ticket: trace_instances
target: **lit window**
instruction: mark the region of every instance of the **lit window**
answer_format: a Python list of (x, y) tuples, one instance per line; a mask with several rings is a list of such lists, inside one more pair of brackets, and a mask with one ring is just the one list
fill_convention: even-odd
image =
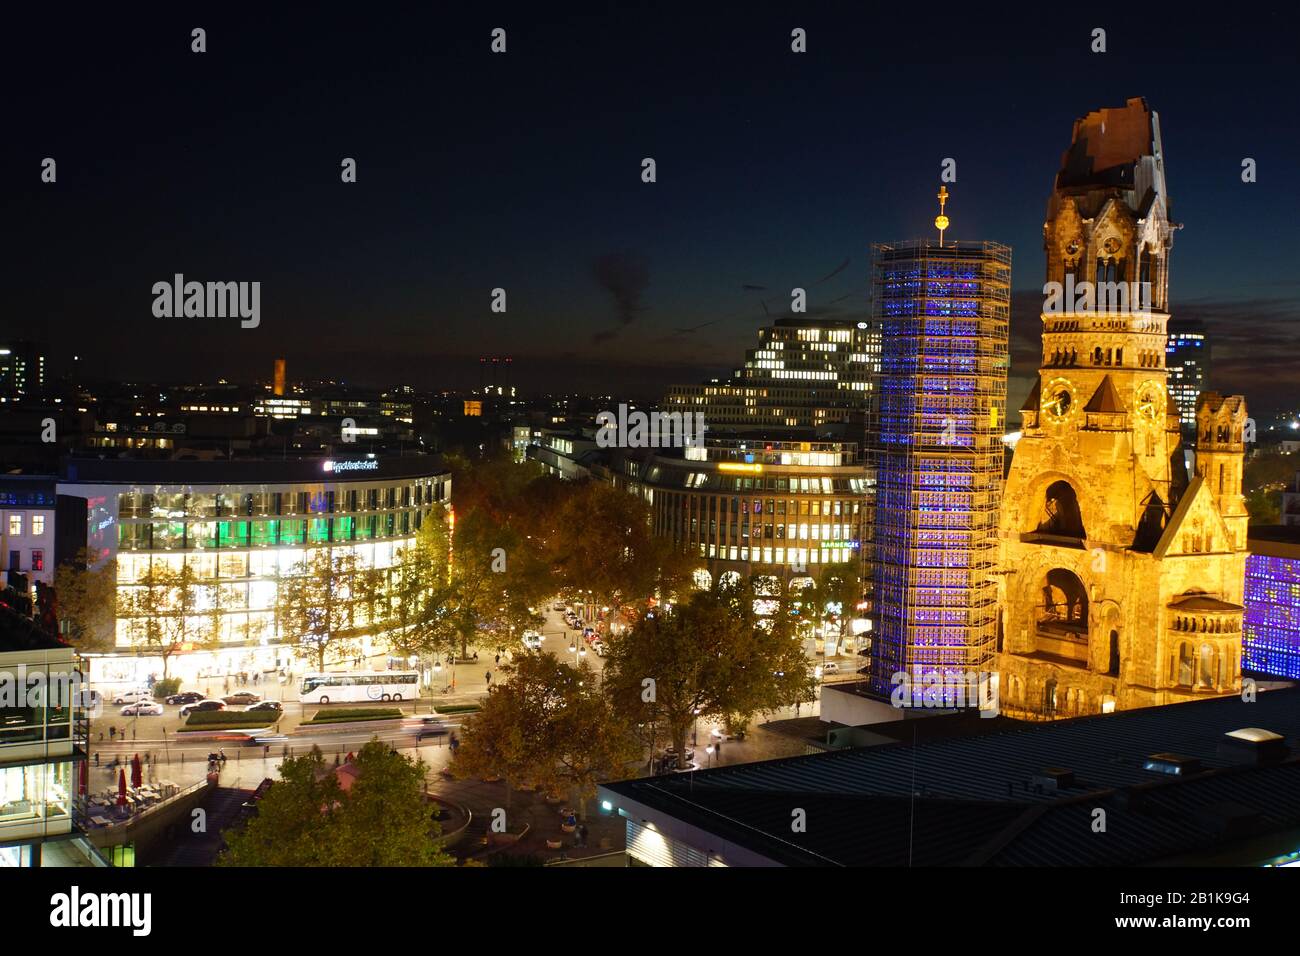
[(32, 521), (32, 536), (38, 536), (43, 535), (45, 526), (45, 515), (34, 515)]
[(31, 553), (31, 570), (39, 572), (44, 570), (44, 554), (43, 550), (33, 550)]
[(11, 513), (9, 516), (9, 536), (15, 536), (22, 535), (23, 517), (21, 513)]

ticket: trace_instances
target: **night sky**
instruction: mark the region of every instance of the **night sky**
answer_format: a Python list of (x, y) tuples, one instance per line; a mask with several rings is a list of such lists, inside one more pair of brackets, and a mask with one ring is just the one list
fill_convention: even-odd
[[(287, 14), (217, 9), (136, 17), (115, 6), (93, 16), (54, 8), (9, 21), (4, 49), (6, 278), (0, 335), (35, 337), (49, 346), (58, 372), (75, 348), (90, 365), (88, 377), (171, 381), (268, 378), (273, 356), (287, 357), (291, 377), (330, 377), (369, 385), (476, 386), (479, 355), (512, 355), (524, 393), (545, 389), (656, 396), (668, 381), (693, 381), (734, 368), (764, 321), (788, 310), (790, 287), (807, 287), (811, 312), (853, 318), (865, 314), (870, 242), (932, 236), (941, 160), (956, 158), (949, 237), (998, 240), (1014, 247), (1013, 408), (1036, 367), (1043, 264), (1040, 229), (1053, 178), (1076, 116), (1144, 95), (1161, 119), (1175, 236), (1170, 292), (1174, 317), (1206, 319), (1215, 338), (1214, 388), (1244, 392), (1256, 413), (1290, 403), (1300, 378), (1291, 336), (1299, 306), (1295, 21), (1257, 8), (1170, 20), (1144, 3), (1062, 17), (986, 5), (987, 19), (957, 19), (947, 6), (916, 5), (915, 20), (889, 20), (902, 6), (792, 4), (705, 14), (689, 6), (619, 4), (619, 14), (552, 15), (490, 6), (462, 12), (376, 13), (368, 3)], [(151, 286), (179, 271), (189, 279), (262, 282), (262, 326), (242, 331), (234, 319), (155, 319)], [(807, 29), (809, 53), (790, 53), (790, 30)], [(508, 313), (489, 311), (491, 288), (507, 288)], [(58, 160), (58, 183), (39, 182), (43, 157)], [(1108, 53), (1089, 52), (1094, 26), (1107, 28)], [(190, 53), (192, 27), (206, 28), (208, 53)], [(490, 32), (507, 28), (507, 54), (490, 54)], [(1241, 183), (1242, 157), (1258, 160), (1258, 183)], [(358, 183), (340, 183), (342, 158), (357, 159)], [(657, 161), (658, 183), (641, 183), (641, 159)]]

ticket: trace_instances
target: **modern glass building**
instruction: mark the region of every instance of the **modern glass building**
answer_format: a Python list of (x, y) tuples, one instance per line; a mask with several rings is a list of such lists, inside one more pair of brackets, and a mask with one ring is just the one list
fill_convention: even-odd
[(965, 674), (988, 671), (996, 647), (997, 587), (989, 575), (996, 562), (998, 519), (1003, 473), (1011, 249), (993, 242), (911, 242), (873, 245), (873, 325), (879, 328), (882, 343), (878, 412), (868, 426), (869, 458), (875, 473), (873, 584), (874, 637), (870, 676), (872, 691), (887, 695), (898, 672), (942, 675), (944, 687), (959, 686)]
[(82, 838), (80, 824), (83, 809), (79, 791), (87, 750), (88, 728), (85, 712), (77, 698), (72, 676), (81, 669), (72, 649), (43, 636), (27, 622), (8, 612), (0, 612), (0, 680), (8, 684), (0, 698), (0, 868), (60, 865), (102, 865)]
[(1300, 679), (1300, 528), (1290, 526), (1254, 527), (1249, 531), (1245, 584), (1245, 610), (1242, 628), (1242, 670), (1275, 677)]
[(864, 322), (793, 317), (778, 320), (772, 325), (759, 329), (759, 347), (747, 350), (744, 366), (734, 372), (730, 380), (670, 387), (664, 398), (664, 411), (701, 413), (710, 432), (752, 433), (779, 439), (783, 432), (815, 430), (836, 423), (860, 422), (871, 401), (871, 391), (880, 348), (879, 335)]
[[(199, 461), (69, 460), (58, 485), (60, 562), (87, 548), (96, 562), (113, 565), (120, 608), (140, 607), (133, 599), (153, 568), (192, 569), (195, 589), (184, 630), (195, 635), (195, 654), (173, 659), (172, 673), (183, 678), (272, 669), (288, 664), (302, 635), (284, 633), (276, 612), (281, 584), (315, 551), (326, 548), (335, 556), (355, 556), (357, 570), (389, 570), (400, 562), (402, 550), (411, 546), (423, 521), (437, 508), (450, 503), (450, 475), (435, 456), (370, 457), (343, 459)], [(140, 655), (144, 621), (130, 611), (118, 614), (115, 637), (119, 654), (93, 658), (94, 682), (138, 682), (162, 671), (160, 658)], [(365, 607), (357, 607), (357, 627), (367, 626)], [(199, 650), (212, 643), (217, 650)]]
[(1210, 365), (1210, 343), (1203, 325), (1191, 320), (1169, 320), (1166, 362), (1169, 395), (1178, 406), (1184, 431), (1194, 433), (1196, 426), (1196, 408), (1199, 395), (1207, 387)]

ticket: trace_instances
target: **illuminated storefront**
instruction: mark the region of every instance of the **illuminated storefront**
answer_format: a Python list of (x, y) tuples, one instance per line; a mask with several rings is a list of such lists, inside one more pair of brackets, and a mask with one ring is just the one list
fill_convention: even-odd
[[(115, 567), (120, 607), (132, 607), (151, 571), (191, 569), (195, 584), (191, 614), (185, 617), (185, 635), (194, 634), (193, 648), (172, 658), (169, 672), (184, 679), (286, 668), (294, 663), (293, 646), (302, 636), (284, 633), (275, 613), (281, 583), (318, 549), (327, 548), (334, 556), (355, 556), (357, 570), (393, 568), (427, 516), (450, 500), (450, 477), (436, 458), (425, 456), (374, 458), (366, 456), (298, 461), (174, 462), (102, 461), (70, 463), (59, 489), (61, 508), (71, 511), (84, 501), (85, 544), (98, 559)], [(92, 679), (98, 683), (132, 683), (163, 674), (161, 658), (140, 651), (144, 622), (138, 614), (122, 613), (115, 624), (118, 653), (93, 658)], [(362, 610), (358, 625), (367, 623)]]

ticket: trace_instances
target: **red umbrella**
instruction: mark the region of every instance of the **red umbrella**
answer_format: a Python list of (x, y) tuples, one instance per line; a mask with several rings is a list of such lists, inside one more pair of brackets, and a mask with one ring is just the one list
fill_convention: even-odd
[(137, 752), (133, 757), (131, 763), (131, 784), (133, 788), (138, 788), (142, 786), (143, 780), (141, 759)]
[(80, 762), (79, 773), (79, 795), (84, 796), (88, 793), (88, 762), (84, 760)]
[(127, 806), (127, 801), (126, 791), (127, 787), (125, 769), (119, 770), (119, 778), (117, 804), (119, 806)]

